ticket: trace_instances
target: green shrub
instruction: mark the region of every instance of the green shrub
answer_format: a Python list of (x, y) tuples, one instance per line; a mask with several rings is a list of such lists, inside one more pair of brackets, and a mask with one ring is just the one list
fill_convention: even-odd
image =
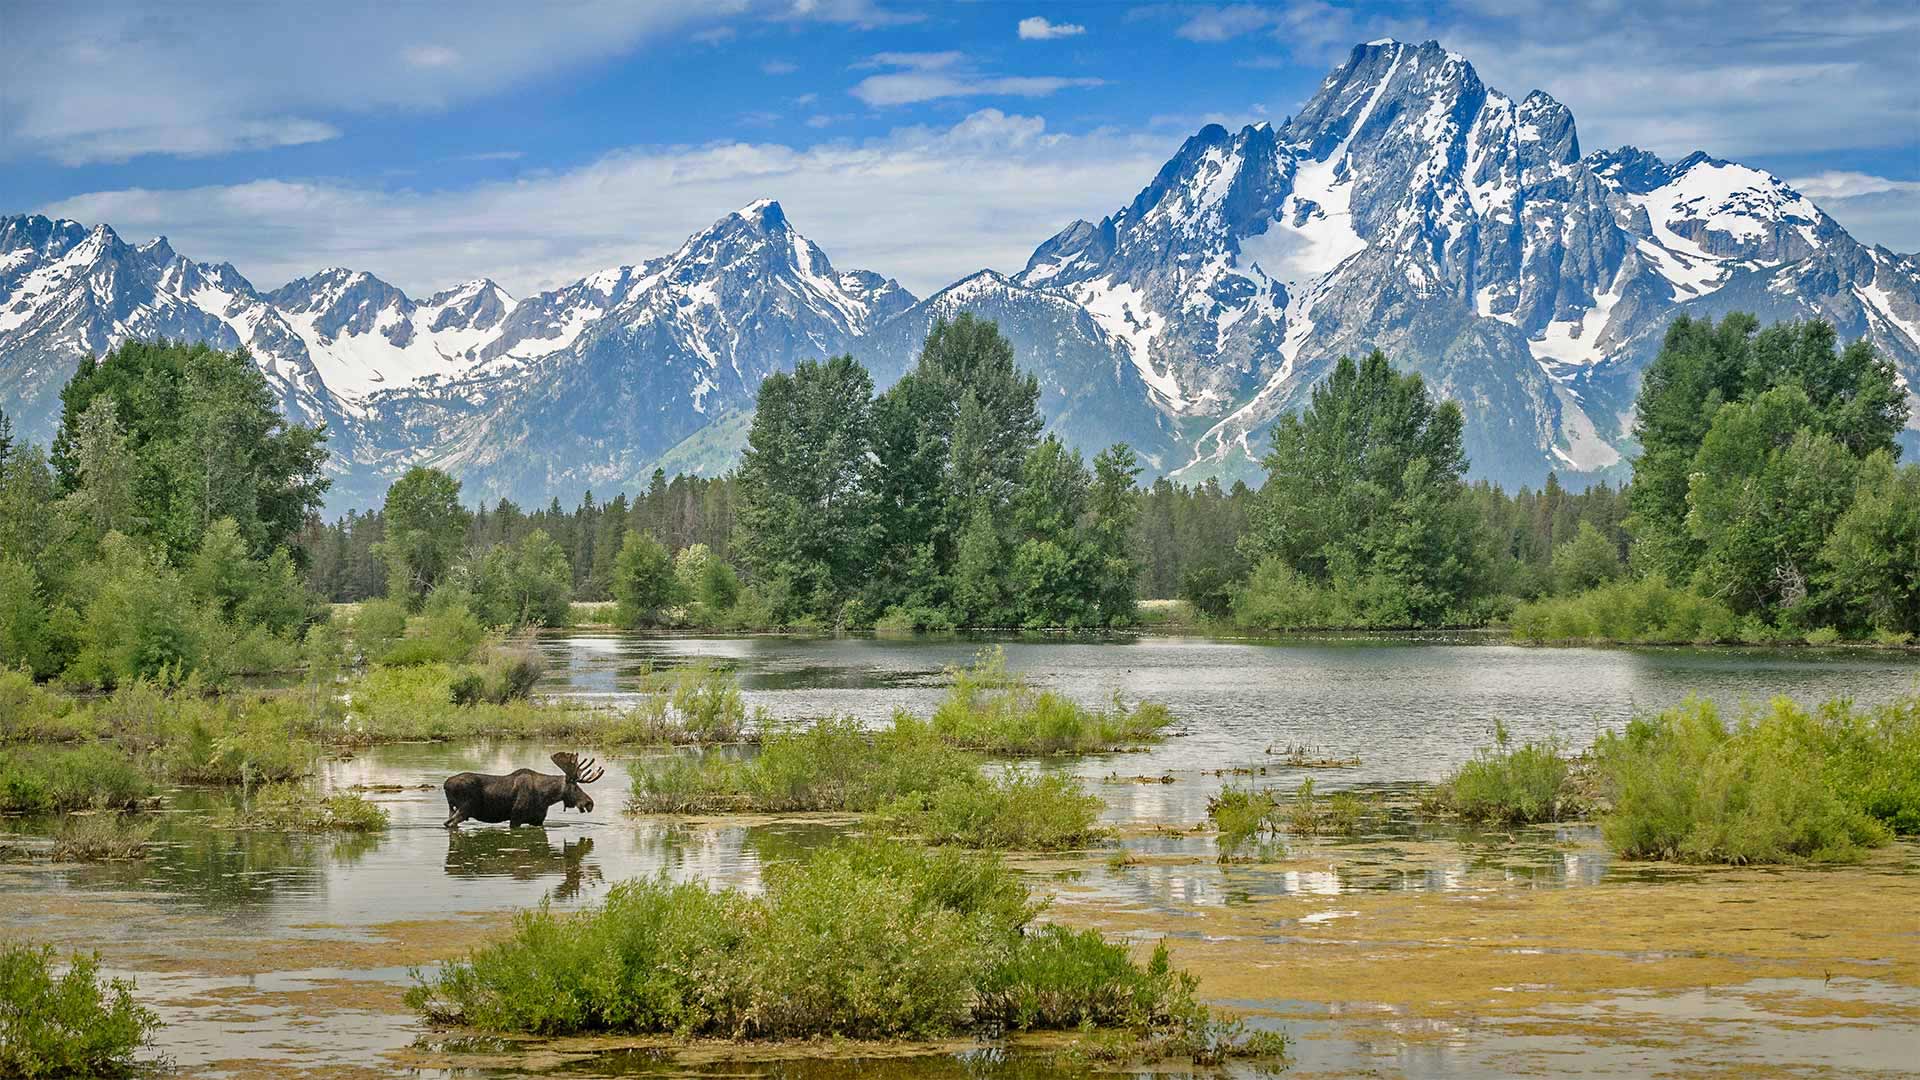
[(1282, 557), (1270, 556), (1261, 561), (1231, 601), (1233, 619), (1236, 625), (1249, 630), (1286, 631), (1353, 626), (1360, 621), (1331, 587), (1317, 583), (1294, 570)]
[(1810, 631), (1803, 636), (1806, 643), (1813, 646), (1831, 646), (1840, 640), (1840, 630), (1830, 626), (1826, 626)]
[(358, 795), (344, 792), (324, 796), (309, 786), (282, 783), (268, 785), (253, 793), (239, 809), (222, 814), (216, 821), (217, 827), (246, 830), (310, 832), (380, 832), (388, 823), (388, 812)]
[(1353, 792), (1340, 792), (1329, 797), (1322, 818), (1322, 824), (1325, 831), (1345, 836), (1352, 836), (1359, 831), (1366, 804)]
[(986, 1023), (1027, 1028), (1122, 1028), (1128, 1044), (1208, 1060), (1251, 1049), (1271, 1053), (1280, 1047), (1214, 1018), (1194, 997), (1194, 979), (1173, 968), (1163, 946), (1143, 968), (1096, 933), (1050, 927), (1025, 932), (1038, 909), (1016, 877), (996, 860), (875, 841), (843, 841), (796, 862), (769, 865), (763, 896), (652, 878), (615, 885), (604, 904), (566, 917), (543, 907), (516, 916), (513, 935), (417, 978), (406, 1001), (430, 1020), (484, 1029), (554, 1035), (590, 1031), (781, 1039), (934, 1037)]
[(1083, 846), (1102, 834), (1094, 825), (1103, 806), (1100, 798), (1086, 793), (1076, 779), (1065, 774), (1016, 771), (998, 777), (951, 782), (924, 795), (904, 797), (887, 810), (886, 816), (895, 828), (911, 832), (930, 843), (975, 848), (1026, 850), (1061, 850)]
[(0, 667), (0, 743), (33, 743), (81, 741), (98, 737), (99, 733), (88, 710), (79, 707), (73, 698), (36, 686), (31, 672)]
[[(1695, 700), (1651, 717), (1635, 718), (1622, 733), (1604, 735), (1594, 747), (1599, 776), (1613, 807), (1602, 825), (1610, 846), (1627, 857), (1718, 863), (1834, 862), (1858, 859), (1865, 848), (1885, 842), (1889, 829), (1862, 805), (1886, 797), (1877, 806), (1894, 820), (1920, 807), (1910, 767), (1905, 778), (1880, 770), (1916, 762), (1910, 702), (1877, 718), (1856, 719), (1843, 703), (1811, 714), (1780, 697), (1763, 712), (1747, 714), (1729, 728), (1711, 702)], [(1874, 783), (1876, 774), (1890, 781), (1885, 787)]]
[(0, 750), (0, 812), (45, 812), (84, 809), (116, 809), (133, 807), (152, 793), (152, 784), (124, 753), (107, 746), (93, 745), (72, 748), (38, 747)]
[(483, 664), (478, 669), (462, 669), (455, 674), (449, 684), (449, 697), (453, 704), (463, 706), (485, 703), (500, 705), (527, 698), (547, 669), (545, 658), (531, 642), (523, 642), (512, 646), (497, 645), (487, 650)]
[(1262, 835), (1278, 832), (1282, 811), (1276, 795), (1269, 789), (1240, 788), (1229, 786), (1208, 801), (1207, 813), (1218, 833), (1216, 842), (1222, 856), (1226, 857)]
[(1516, 639), (1535, 643), (1602, 641), (1645, 643), (1707, 643), (1739, 640), (1742, 636), (1741, 620), (1725, 604), (1670, 585), (1658, 574), (1639, 579), (1613, 582), (1576, 595), (1550, 598), (1518, 605), (1509, 619), (1510, 632)]
[(878, 810), (905, 796), (928, 794), (951, 783), (977, 779), (979, 760), (936, 739), (924, 723), (902, 712), (890, 727), (871, 733), (853, 718), (825, 718), (799, 728), (773, 732), (764, 737), (758, 754), (746, 762), (678, 757), (661, 769), (635, 774), (631, 808), (640, 812), (691, 812), (752, 810), (777, 812)]
[(422, 616), (409, 621), (405, 637), (391, 644), (380, 658), (383, 663), (398, 666), (429, 664), (459, 664), (467, 661), (487, 637), (486, 627), (472, 611), (470, 594), (452, 585), (443, 585), (429, 594)]
[(375, 599), (366, 601), (360, 605), (352, 620), (352, 637), (359, 650), (371, 662), (380, 662), (406, 634), (408, 621), (407, 607), (397, 600)]
[(1494, 748), (1482, 748), (1440, 786), (1439, 800), (1444, 807), (1470, 820), (1495, 822), (1508, 825), (1560, 820), (1573, 807), (1567, 783), (1571, 768), (1556, 742), (1528, 743), (1513, 749), (1504, 724), (1496, 722)]
[(0, 945), (0, 1074), (25, 1078), (121, 1075), (132, 1070), (135, 1054), (149, 1042), (161, 1023), (153, 1011), (134, 1002), (134, 983), (127, 979), (100, 979), (98, 954), (72, 953), (65, 971), (55, 975), (55, 953), (51, 947), (15, 943)]
[(144, 859), (154, 828), (152, 823), (126, 819), (117, 814), (70, 815), (56, 836), (51, 856), (54, 861), (92, 862)]
[(1129, 710), (1117, 696), (1106, 710), (1089, 710), (1052, 691), (1037, 691), (1023, 678), (1006, 671), (1004, 651), (998, 647), (981, 653), (972, 667), (948, 670), (952, 688), (931, 717), (934, 731), (946, 741), (967, 749), (1000, 754), (1044, 754), (1105, 751), (1159, 739), (1172, 718), (1164, 706), (1146, 701)]
[(1195, 985), (1192, 975), (1173, 969), (1164, 944), (1157, 946), (1147, 966), (1136, 965), (1123, 944), (1107, 941), (1097, 930), (1043, 926), (1023, 936), (1007, 958), (993, 967), (983, 982), (975, 1016), (1017, 1029), (1143, 1028), (1161, 1024), (1192, 1007)]

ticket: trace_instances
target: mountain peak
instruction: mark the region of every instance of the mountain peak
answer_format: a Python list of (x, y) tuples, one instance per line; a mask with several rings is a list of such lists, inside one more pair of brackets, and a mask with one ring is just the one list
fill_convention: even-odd
[(782, 207), (776, 200), (769, 198), (759, 198), (734, 212), (733, 217), (738, 217), (769, 231), (790, 227)]

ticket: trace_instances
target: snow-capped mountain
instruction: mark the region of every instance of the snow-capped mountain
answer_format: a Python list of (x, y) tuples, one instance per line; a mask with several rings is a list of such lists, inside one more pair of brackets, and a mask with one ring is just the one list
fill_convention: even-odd
[(1539, 90), (1518, 101), (1483, 85), (1467, 60), (1438, 46), (1381, 41), (1357, 47), (1298, 114), (1279, 127), (1205, 128), (1186, 143), (1132, 203), (1098, 223), (1077, 221), (1037, 248), (1018, 282), (1074, 299), (1129, 348), (1135, 365), (1169, 415), (1203, 421), (1180, 473), (1246, 472), (1274, 418), (1299, 404), (1336, 357), (1377, 347), (1463, 404), (1476, 474), (1536, 484), (1550, 467), (1575, 475), (1623, 470), (1638, 377), (1674, 314), (1753, 310), (1766, 319), (1826, 317), (1847, 337), (1870, 336), (1915, 386), (1920, 364), (1920, 288), (1912, 258), (1862, 246), (1812, 203), (1773, 175), (1696, 153), (1672, 165), (1631, 146), (1582, 158), (1571, 112)]
[[(759, 381), (804, 359), (852, 351), (886, 387), (912, 364), (931, 322), (966, 310), (997, 321), (1040, 382), (1050, 429), (1087, 452), (1125, 438), (1155, 474), (1256, 476), (1267, 431), (1341, 356), (1378, 347), (1464, 406), (1473, 473), (1512, 484), (1625, 474), (1637, 382), (1674, 315), (1752, 311), (1764, 321), (1824, 317), (1847, 339), (1867, 337), (1920, 388), (1920, 258), (1863, 245), (1778, 177), (1698, 152), (1673, 163), (1631, 146), (1582, 155), (1571, 112), (1540, 90), (1517, 100), (1484, 85), (1467, 60), (1436, 45), (1380, 41), (1357, 47), (1295, 117), (1230, 131), (1215, 124), (1191, 136), (1133, 201), (1098, 222), (1075, 221), (1041, 244), (1017, 275), (981, 270), (921, 301), (878, 273), (840, 270), (767, 199), (725, 216), (670, 253), (517, 300), (484, 278), (417, 301), (368, 273), (332, 268), (263, 294), (229, 265), (189, 262), (161, 240), (129, 247), (109, 228), (31, 216), (0, 218), (0, 405), (35, 439), (51, 435), (59, 390), (79, 356), (136, 336), (181, 338), (250, 349), (292, 417), (332, 427), (337, 508), (375, 504), (397, 470), (420, 461), (456, 471), (471, 497), (537, 500), (636, 483), (657, 464), (718, 470), (736, 460)], [(1920, 418), (1905, 441), (1920, 453)]]
[(373, 398), (383, 430), (414, 430), (424, 418), (442, 418), (448, 433), (421, 456), (467, 478), (480, 491), (529, 498), (637, 483), (659, 457), (721, 416), (750, 408), (762, 379), (801, 360), (845, 353), (855, 338), (916, 302), (898, 283), (869, 271), (837, 271), (821, 248), (792, 228), (778, 203), (763, 199), (724, 217), (668, 255), (634, 267), (621, 267), (522, 302), (502, 324), (505, 330), (493, 347), (503, 356), (537, 357), (521, 372), (508, 372), (476, 396), (474, 380), (452, 382), (437, 391), (402, 391)]

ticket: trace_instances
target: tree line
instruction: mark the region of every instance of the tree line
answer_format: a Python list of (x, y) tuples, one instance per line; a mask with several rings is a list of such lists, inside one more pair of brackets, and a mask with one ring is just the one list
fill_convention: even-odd
[(324, 522), (325, 431), (285, 420), (252, 358), (199, 345), (133, 342), (82, 364), (63, 392), (59, 432), (47, 448), (16, 439), (0, 414), (0, 664), (84, 685), (197, 671), (206, 676), (298, 665), (307, 629), (327, 622), (326, 602), (385, 599), (408, 611), (468, 611), (481, 625), (561, 625), (575, 600), (606, 601), (623, 624), (771, 628), (1111, 627), (1135, 622), (1140, 598), (1184, 598), (1198, 618), (1258, 630), (1511, 624), (1525, 637), (1756, 640), (1920, 634), (1920, 467), (1898, 461), (1907, 402), (1889, 361), (1818, 321), (1761, 328), (1751, 315), (1678, 320), (1671, 327), (1638, 395), (1632, 482), (1569, 491), (1552, 475), (1538, 491), (1467, 482), (1459, 409), (1378, 353), (1339, 362), (1302, 409), (1275, 424), (1262, 485), (1138, 481), (1141, 466), (1123, 443), (1087, 458), (1044, 433), (1037, 386), (993, 324), (967, 316), (935, 325), (913, 370), (883, 392), (852, 356), (808, 361), (764, 381), (742, 464), (723, 478), (655, 475), (644, 493), (527, 510), (507, 501), (470, 509), (451, 475), (417, 467), (394, 483), (381, 508)]

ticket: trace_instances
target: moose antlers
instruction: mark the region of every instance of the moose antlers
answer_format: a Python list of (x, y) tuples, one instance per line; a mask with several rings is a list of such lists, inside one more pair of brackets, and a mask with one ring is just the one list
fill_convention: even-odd
[(577, 784), (589, 784), (599, 779), (604, 773), (604, 767), (597, 767), (593, 758), (581, 758), (571, 752), (558, 752), (551, 755), (551, 759), (562, 771), (569, 780)]

